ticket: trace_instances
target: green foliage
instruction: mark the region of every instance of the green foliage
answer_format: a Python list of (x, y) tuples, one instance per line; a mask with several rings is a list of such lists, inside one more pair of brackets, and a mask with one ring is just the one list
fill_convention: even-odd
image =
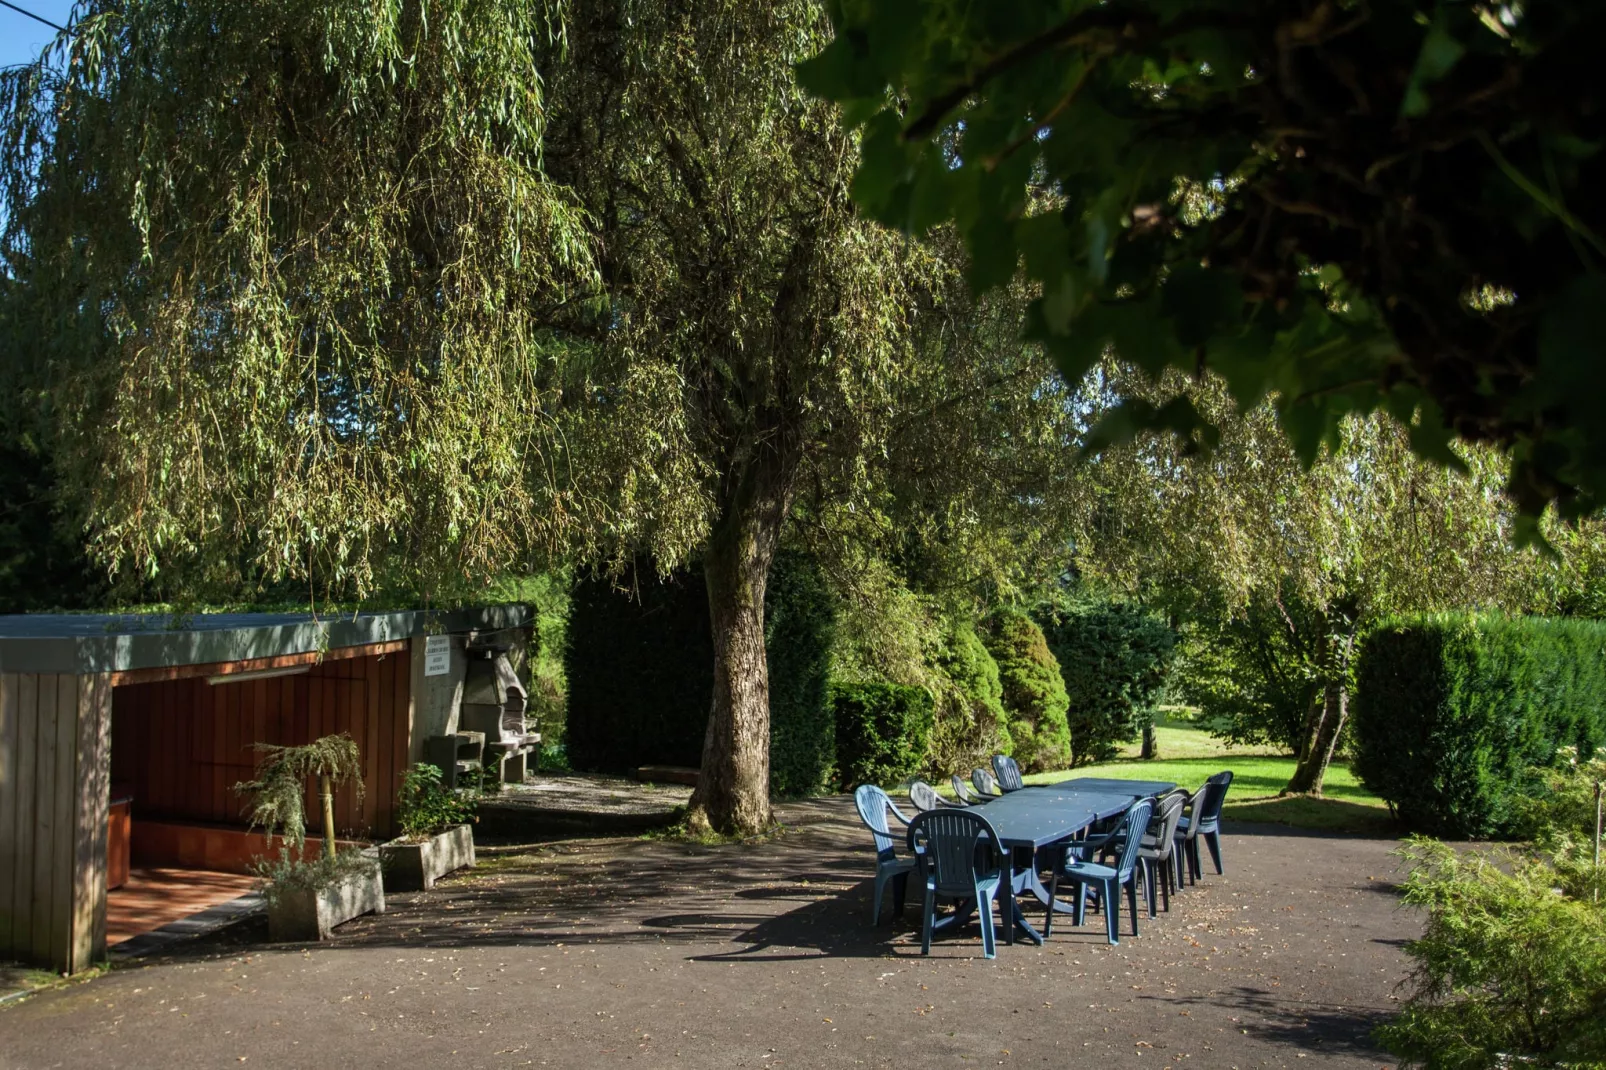
[(475, 821), (475, 801), (468, 793), (453, 791), (444, 786), (442, 770), (428, 763), (417, 763), (406, 770), (397, 798), (396, 818), (402, 838), (410, 840), (422, 840), (459, 825)]
[(87, 0), (41, 61), (0, 72), (0, 246), (10, 329), (30, 344), (9, 349), (2, 397), (44, 399), (68, 515), (87, 519), (93, 556), (136, 584), (158, 575), (183, 594), (293, 576), (361, 595), (397, 575), (429, 591), (446, 577), (483, 579), (552, 544), (582, 508), (555, 487), (542, 307), (582, 297), (597, 284), (583, 212), (539, 170), (546, 112), (539, 58), (558, 27), (543, 0), (494, 0), (481, 4), (412, 0), (374, 6), (331, 0), (243, 0), (208, 11), (180, 0)]
[(281, 896), (292, 891), (317, 891), (352, 876), (373, 876), (379, 872), (379, 862), (357, 851), (347, 851), (337, 855), (323, 855), (311, 860), (292, 860), (288, 852), (282, 850), (276, 859), (260, 859), (252, 865), (252, 871), (257, 877), (264, 897), (270, 905), (276, 904)]
[(1514, 820), (1513, 799), (1529, 769), (1554, 766), (1571, 747), (1586, 761), (1606, 736), (1606, 622), (1446, 614), (1398, 619), (1381, 624), (1364, 638), (1356, 670), (1356, 772), (1412, 827), (1446, 836), (1475, 837), (1511, 832)]
[[(567, 757), (577, 768), (627, 771), (645, 763), (700, 766), (713, 686), (708, 596), (699, 568), (691, 567), (665, 579), (639, 569), (621, 578), (633, 588), (628, 594), (605, 576), (583, 576), (573, 587), (565, 667), (568, 689)], [(835, 607), (816, 565), (808, 555), (787, 551), (778, 554), (766, 591), (766, 641), (770, 688), (772, 789), (778, 794), (811, 794), (830, 784), (836, 751), (826, 691)]]
[[(104, 584), (87, 558), (80, 543), (58, 513), (56, 480), (35, 436), (20, 431), (0, 403), (0, 500), (8, 503), (0, 518), (0, 613), (89, 608), (100, 598)], [(19, 344), (18, 340), (4, 339), (0, 346)]]
[(908, 779), (919, 769), (927, 749), (934, 722), (933, 699), (926, 689), (887, 683), (833, 683), (830, 692), (836, 735), (838, 785), (846, 791), (863, 784), (895, 785)]
[[(1178, 5), (1168, 0), (1037, 0), (1009, 5), (844, 0), (831, 6), (835, 38), (799, 71), (805, 85), (838, 102), (863, 131), (853, 197), (873, 216), (916, 235), (950, 221), (964, 233), (978, 289), (1007, 283), (1020, 263), (1043, 291), (1025, 321), (1074, 383), (1110, 348), (1150, 372), (1216, 370), (1246, 406), (1267, 396), (1306, 464), (1354, 412), (1383, 408), (1410, 424), (1413, 451), (1451, 465), (1450, 433), (1511, 448), (1511, 492), (1531, 523), (1550, 500), (1581, 513), (1606, 489), (1606, 420), (1601, 418), (1606, 207), (1592, 192), (1606, 185), (1594, 95), (1575, 91), (1594, 71), (1606, 7), (1551, 0), (1490, 8), (1464, 4), (1302, 7), (1266, 0), (1228, 5)], [(1092, 444), (1121, 440), (1143, 427), (1173, 430), (1203, 448), (1215, 439), (1212, 424), (1183, 396), (1163, 404), (1131, 398), (1096, 428)]]
[(1379, 1039), (1407, 1065), (1440, 1070), (1482, 1070), (1508, 1066), (1599, 1067), (1606, 1059), (1606, 904), (1559, 889), (1556, 871), (1542, 860), (1519, 856), (1493, 860), (1418, 837), (1402, 851), (1412, 869), (1405, 885), (1404, 902), (1427, 909), (1425, 935), (1406, 946), (1415, 964), (1413, 990), (1400, 1015), (1378, 1030)]
[(835, 625), (835, 601), (815, 560), (794, 551), (782, 551), (773, 565), (766, 591), (765, 640), (769, 682), (770, 730), (770, 788), (777, 797), (800, 797), (821, 794), (833, 784), (836, 759), (835, 720), (829, 698), (830, 653)]
[(704, 732), (712, 699), (712, 651), (707, 596), (700, 574), (688, 570), (662, 580), (646, 568), (621, 575), (622, 591), (606, 575), (581, 575), (572, 590), (565, 669), (568, 684), (566, 742), (569, 761), (578, 769), (627, 772), (642, 764), (700, 766)]
[[(358, 799), (362, 797), (363, 785), (360, 755), (355, 741), (346, 733), (319, 738), (306, 745), (287, 747), (258, 743), (252, 748), (261, 756), (254, 780), (233, 785), (235, 793), (253, 796), (249, 820), (251, 829), (261, 828), (268, 837), (281, 836), (289, 847), (299, 852), (304, 845), (306, 830), (303, 796), (309, 779), (328, 777), (334, 789), (348, 782), (355, 785)], [(332, 854), (336, 830), (324, 828), (322, 832), (328, 852)]]
[(1606, 866), (1595, 867), (1597, 793), (1606, 781), (1606, 759), (1589, 762), (1569, 762), (1558, 767), (1535, 770), (1513, 802), (1515, 833), (1532, 843), (1534, 850), (1549, 859), (1558, 874), (1558, 883), (1573, 897), (1594, 899), (1606, 894)]
[(1152, 706), (1166, 682), (1176, 646), (1176, 632), (1155, 614), (1128, 603), (1083, 597), (1062, 606), (1046, 607), (1035, 617), (1044, 631), (1047, 647), (1058, 664), (1068, 701), (1071, 751), (1074, 765), (1109, 760), (1117, 754), (1117, 744), (1133, 740), (1146, 718), (1152, 721)]
[(564, 670), (572, 577), (566, 568), (500, 584), (490, 592), (495, 600), (527, 604), (535, 610), (535, 625), (527, 665), (530, 690), (527, 716), (538, 724), (546, 747), (562, 745), (565, 725), (567, 685)]
[(1320, 694), (1320, 676), (1313, 642), (1316, 626), (1306, 605), (1292, 598), (1282, 599), (1286, 611), (1279, 609), (1275, 601), (1257, 591), (1242, 612), (1194, 621), (1184, 632), (1176, 675), (1178, 692), (1200, 711), (1201, 718), (1212, 732), (1234, 744), (1254, 745), (1271, 744), (1293, 754), (1299, 750), (1305, 718)]
[(999, 611), (986, 623), (985, 641), (997, 664), (1002, 690), (1002, 702), (1009, 719), (1009, 734), (1013, 744), (1013, 756), (1024, 771), (1064, 768), (1071, 761), (1071, 740), (1067, 717), (1069, 701), (1060, 668), (1046, 641), (1042, 629), (1025, 613), (1014, 610)]
[(1014, 748), (1003, 703), (1003, 689), (998, 665), (969, 618), (949, 617), (936, 637), (930, 657), (936, 672), (932, 674), (936, 692), (935, 724), (926, 766), (938, 776), (984, 764), (993, 753), (1011, 754)]

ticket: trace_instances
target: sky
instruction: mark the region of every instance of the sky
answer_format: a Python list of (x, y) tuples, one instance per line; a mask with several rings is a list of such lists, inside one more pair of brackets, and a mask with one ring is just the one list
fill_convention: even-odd
[[(56, 31), (9, 8), (0, 5), (0, 67), (33, 61), (54, 36)], [(16, 4), (60, 25), (66, 25), (72, 8), (72, 0), (11, 0)]]

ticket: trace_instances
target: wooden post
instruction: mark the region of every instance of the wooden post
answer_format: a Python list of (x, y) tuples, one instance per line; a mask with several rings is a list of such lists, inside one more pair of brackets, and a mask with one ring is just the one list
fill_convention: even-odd
[[(1602, 806), (1603, 788), (1603, 783), (1597, 779), (1595, 786), (1595, 796), (1596, 808), (1593, 853), (1593, 865), (1598, 871), (1600, 864), (1600, 853), (1602, 834), (1602, 822), (1603, 810)], [(1597, 886), (1594, 897), (1598, 901), (1599, 891)]]
[(13, 958), (66, 973), (81, 971), (103, 956), (105, 944), (105, 867), (111, 687), (105, 674), (0, 674), (0, 957)]
[(332, 781), (328, 775), (320, 775), (323, 816), (323, 845), (325, 858), (332, 859), (336, 853), (336, 837)]

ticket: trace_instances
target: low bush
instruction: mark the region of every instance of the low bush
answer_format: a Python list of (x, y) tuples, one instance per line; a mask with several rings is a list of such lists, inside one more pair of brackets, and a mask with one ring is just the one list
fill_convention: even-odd
[(1067, 716), (1069, 702), (1059, 666), (1039, 626), (1026, 614), (1013, 610), (1003, 610), (989, 620), (984, 637), (989, 651), (997, 662), (1013, 755), (1024, 772), (1063, 768), (1071, 761), (1071, 744)]
[(397, 798), (396, 819), (401, 837), (408, 840), (422, 840), (452, 828), (475, 820), (475, 800), (469, 793), (453, 791), (444, 785), (442, 769), (427, 763), (418, 763), (406, 769)]
[(1586, 761), (1606, 734), (1606, 624), (1591, 621), (1437, 614), (1385, 622), (1366, 635), (1356, 663), (1354, 771), (1411, 827), (1447, 837), (1480, 837), (1511, 833), (1515, 825), (1515, 800), (1530, 769), (1554, 766), (1571, 747)]
[(1583, 888), (1569, 887), (1564, 875), (1543, 858), (1510, 855), (1493, 859), (1418, 837), (1402, 851), (1412, 868), (1405, 885), (1404, 901), (1427, 910), (1425, 934), (1405, 947), (1415, 964), (1411, 992), (1399, 1015), (1378, 1029), (1378, 1039), (1406, 1065), (1446, 1070), (1516, 1066), (1594, 1067), (1606, 1064), (1606, 907)]
[(847, 791), (863, 784), (894, 785), (914, 775), (926, 754), (934, 722), (933, 698), (926, 689), (888, 683), (836, 683), (829, 689), (835, 724), (837, 774), (840, 787)]
[(1176, 633), (1167, 623), (1141, 607), (1113, 601), (1086, 599), (1042, 611), (1037, 615), (1050, 651), (1057, 662), (1068, 699), (1068, 721), (1073, 764), (1107, 761), (1115, 757), (1120, 744), (1134, 740), (1167, 680), (1176, 646)]

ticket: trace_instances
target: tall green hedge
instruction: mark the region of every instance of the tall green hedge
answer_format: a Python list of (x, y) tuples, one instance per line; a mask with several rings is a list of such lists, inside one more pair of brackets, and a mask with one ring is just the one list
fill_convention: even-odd
[(815, 560), (798, 552), (782, 551), (772, 569), (766, 593), (766, 643), (770, 690), (771, 764), (771, 791), (779, 797), (811, 796), (829, 790), (834, 780), (837, 751), (834, 720), (829, 693), (830, 650), (835, 626), (835, 601)]
[(606, 576), (582, 576), (572, 591), (564, 671), (568, 686), (566, 739), (568, 760), (577, 769), (626, 773), (643, 764), (700, 765), (704, 731), (711, 706), (713, 656), (706, 591), (700, 572), (683, 572), (664, 581), (646, 567), (621, 581), (634, 589), (634, 595), (619, 591)]
[(1009, 734), (1013, 744), (1013, 758), (1028, 772), (1067, 767), (1071, 757), (1067, 710), (1069, 702), (1057, 660), (1047, 646), (1042, 629), (1027, 615), (1015, 610), (1001, 610), (988, 621), (984, 639), (998, 666), (1003, 705), (1009, 718)]
[(834, 712), (839, 786), (846, 791), (863, 784), (896, 785), (914, 774), (924, 759), (934, 723), (934, 704), (929, 690), (890, 683), (837, 683), (833, 684), (830, 691)]
[(1585, 759), (1606, 739), (1606, 623), (1584, 620), (1436, 614), (1388, 621), (1366, 635), (1357, 659), (1353, 717), (1356, 737), (1355, 773), (1411, 826), (1440, 836), (1481, 837), (1509, 832), (1514, 817), (1512, 801), (1528, 769), (1558, 762), (1564, 748), (1576, 747)]
[(1041, 611), (1038, 615), (1049, 649), (1058, 663), (1069, 702), (1068, 722), (1074, 763), (1105, 761), (1115, 757), (1119, 744), (1136, 738), (1144, 716), (1150, 711), (1170, 671), (1176, 644), (1176, 632), (1163, 620), (1137, 606), (1113, 601), (1087, 599)]
[[(713, 653), (706, 591), (700, 571), (694, 567), (663, 581), (645, 567), (624, 581), (638, 593), (624, 594), (606, 577), (588, 576), (577, 581), (572, 596), (566, 657), (568, 759), (578, 769), (625, 772), (644, 764), (700, 765), (704, 735), (712, 699)], [(766, 627), (771, 709), (771, 787), (778, 796), (808, 795), (828, 789), (833, 782), (836, 751), (834, 725), (827, 689), (834, 605), (815, 562), (806, 555), (783, 551), (772, 568), (766, 594)]]
[(928, 766), (939, 775), (985, 763), (993, 753), (1013, 753), (998, 666), (977, 632), (974, 621), (963, 616), (945, 620), (929, 655), (934, 673), (936, 721), (928, 754)]

